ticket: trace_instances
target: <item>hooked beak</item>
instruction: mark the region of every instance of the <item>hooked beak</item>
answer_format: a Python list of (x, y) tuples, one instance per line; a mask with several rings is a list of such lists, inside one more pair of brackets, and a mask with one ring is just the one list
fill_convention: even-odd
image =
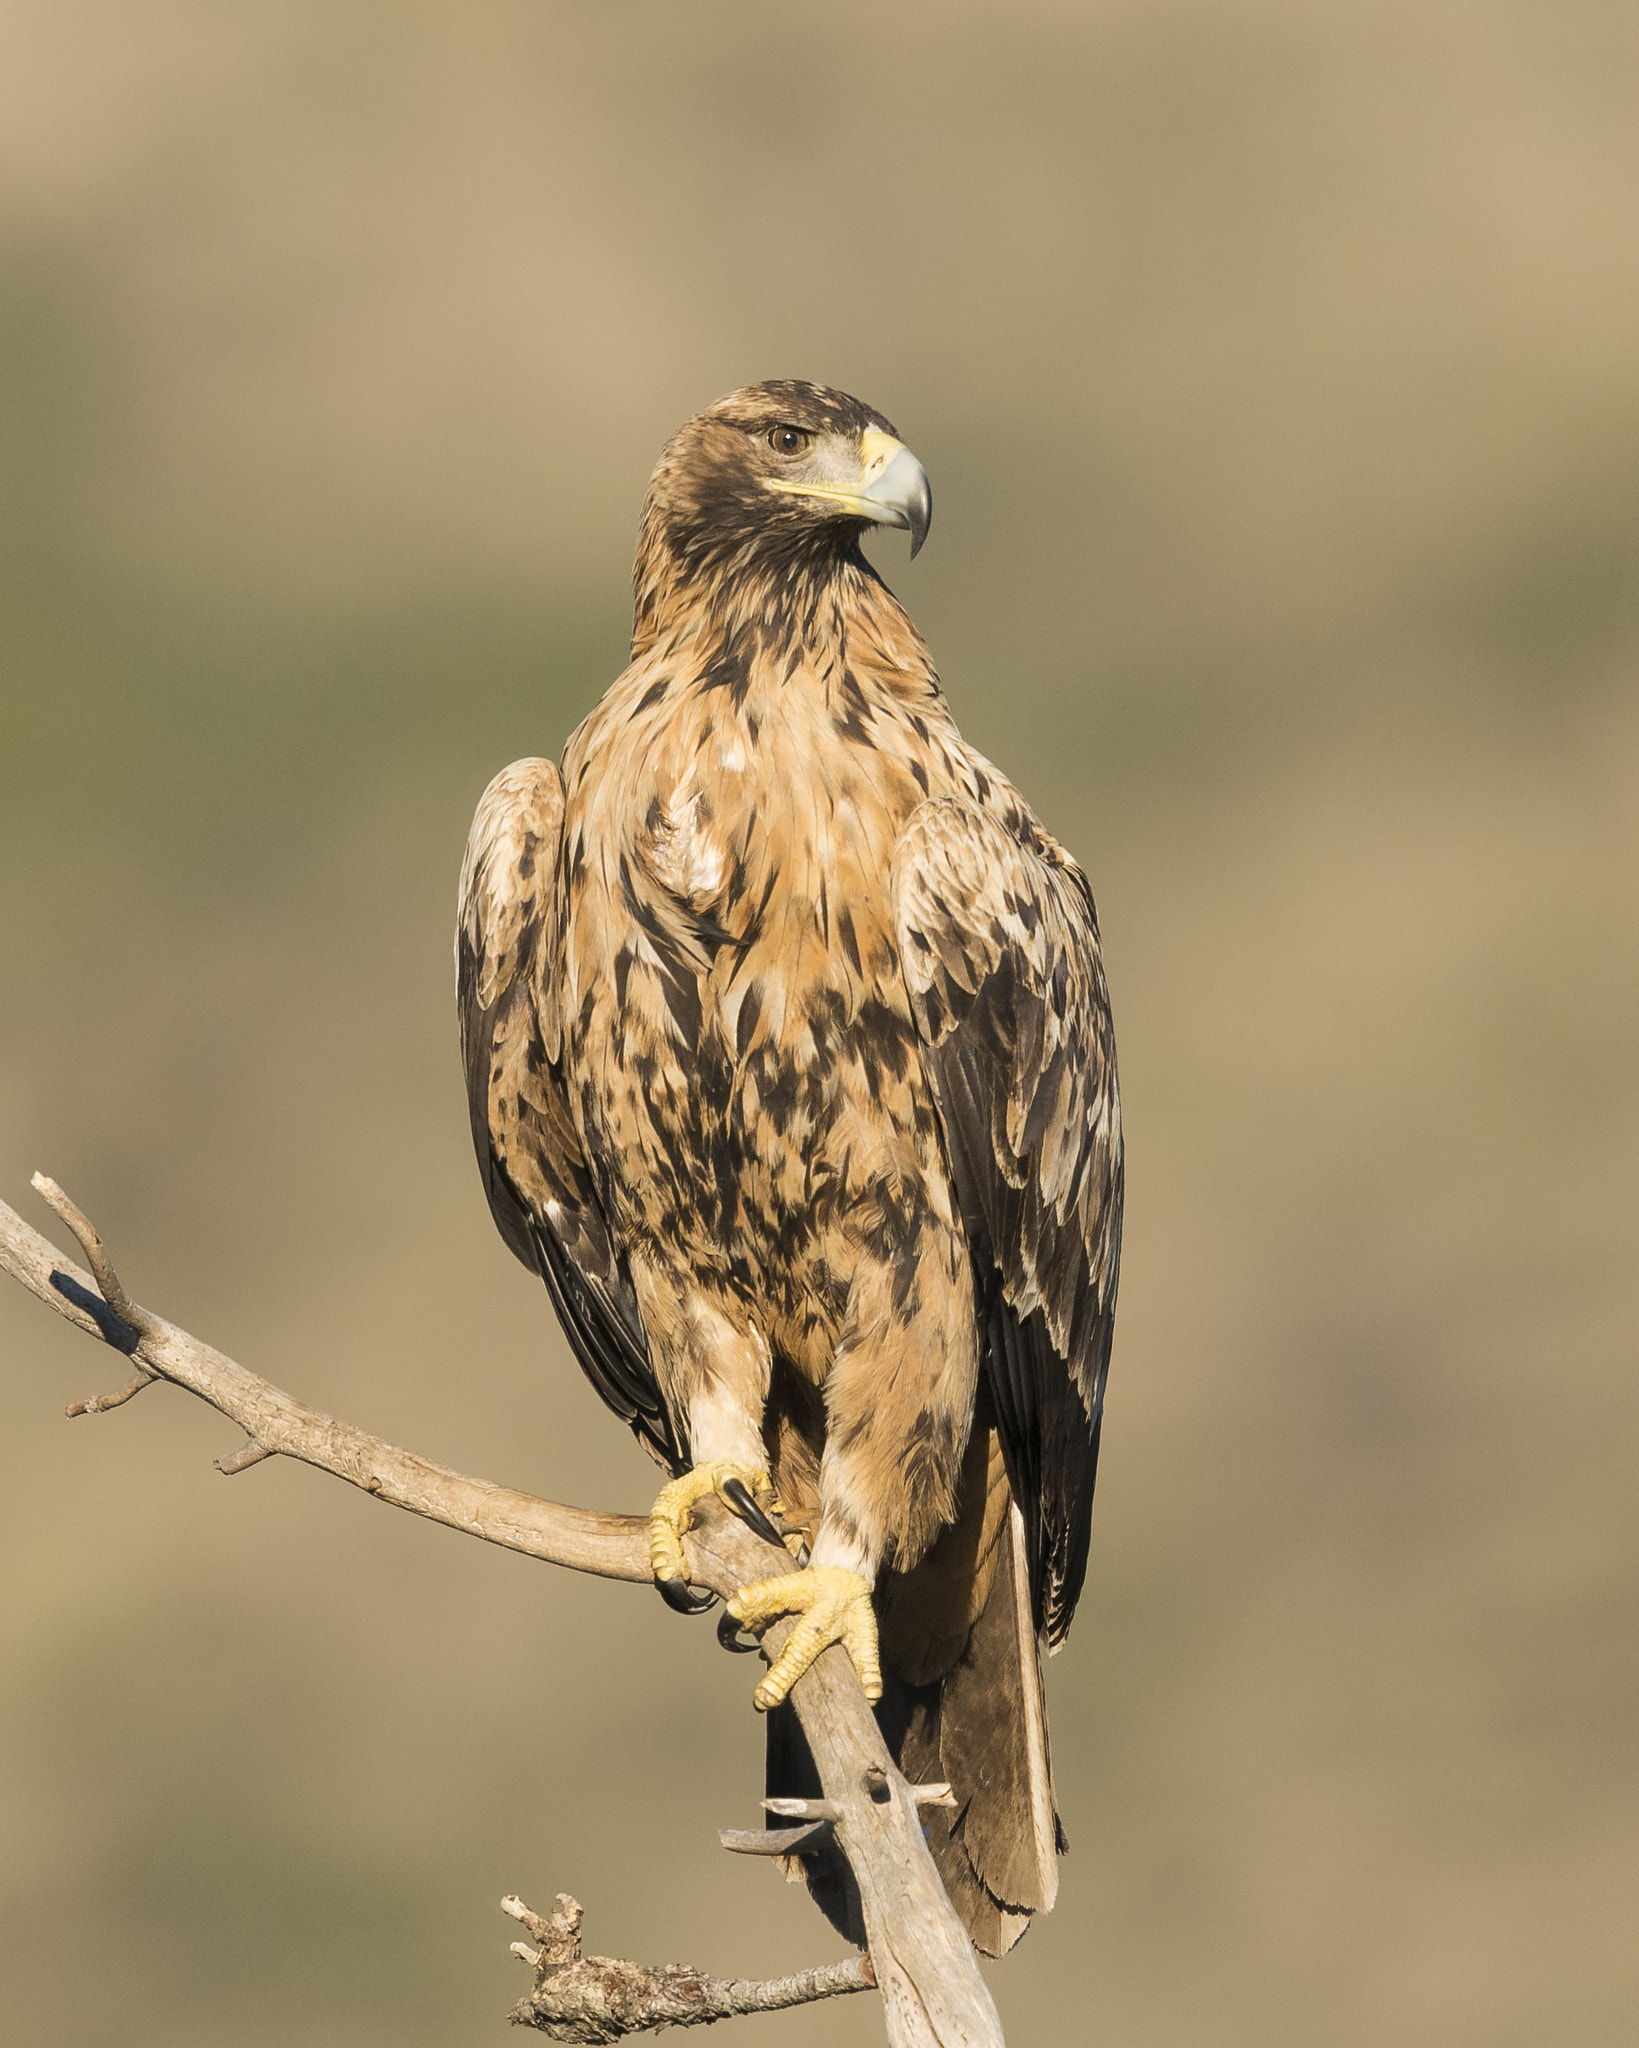
[(932, 502), (930, 481), (922, 464), (905, 445), (873, 428), (862, 435), (862, 454), (866, 476), (876, 473), (863, 492), (863, 502), (875, 508), (871, 514), (878, 522), (907, 530), (911, 536), (911, 559), (919, 552), (931, 525)]
[(921, 549), (931, 523), (931, 485), (923, 465), (900, 441), (876, 428), (868, 428), (861, 437), (859, 486), (809, 484), (769, 479), (769, 487), (791, 495), (821, 499), (858, 518), (910, 532), (912, 560)]

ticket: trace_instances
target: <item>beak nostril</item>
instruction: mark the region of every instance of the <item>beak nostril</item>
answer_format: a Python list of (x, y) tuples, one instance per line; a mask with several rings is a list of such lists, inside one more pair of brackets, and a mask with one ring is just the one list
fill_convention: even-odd
[(860, 439), (861, 489), (868, 489), (883, 473), (902, 450), (902, 443), (878, 429), (871, 428), (865, 431)]

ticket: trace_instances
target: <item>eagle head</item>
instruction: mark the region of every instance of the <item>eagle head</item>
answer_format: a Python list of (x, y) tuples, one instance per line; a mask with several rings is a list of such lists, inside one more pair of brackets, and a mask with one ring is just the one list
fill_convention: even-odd
[(881, 413), (844, 393), (809, 382), (775, 379), (738, 390), (696, 415), (668, 441), (650, 480), (644, 508), (634, 580), (642, 611), (644, 596), (659, 597), (661, 586), (685, 584), (698, 594), (702, 585), (852, 556), (867, 525), (884, 525), (909, 531), (913, 556), (920, 550), (931, 522), (931, 490), (926, 472)]

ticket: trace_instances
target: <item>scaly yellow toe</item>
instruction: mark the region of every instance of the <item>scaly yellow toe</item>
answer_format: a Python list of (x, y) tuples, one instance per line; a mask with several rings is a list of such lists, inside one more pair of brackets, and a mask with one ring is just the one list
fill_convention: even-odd
[(754, 1695), (755, 1708), (764, 1712), (781, 1702), (826, 1646), (840, 1641), (847, 1650), (868, 1701), (880, 1700), (882, 1689), (877, 1630), (869, 1584), (861, 1575), (838, 1567), (812, 1566), (802, 1571), (759, 1581), (741, 1589), (728, 1606), (728, 1614), (746, 1628), (759, 1629), (783, 1614), (797, 1614), (800, 1618)]
[(656, 1499), (650, 1515), (650, 1553), (652, 1574), (657, 1581), (686, 1580), (687, 1573), (681, 1539), (693, 1521), (693, 1511), (698, 1501), (715, 1492), (721, 1498), (724, 1484), (734, 1478), (742, 1482), (754, 1497), (770, 1488), (768, 1472), (726, 1460), (707, 1460), (666, 1485)]

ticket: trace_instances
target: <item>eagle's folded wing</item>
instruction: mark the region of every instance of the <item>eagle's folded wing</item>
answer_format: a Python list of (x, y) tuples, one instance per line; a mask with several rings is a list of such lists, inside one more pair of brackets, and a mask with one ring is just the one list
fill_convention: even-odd
[(1066, 1634), (1084, 1576), (1120, 1253), (1122, 1152), (1113, 1034), (1094, 906), (1083, 874), (1040, 829), (1024, 823), (1019, 836), (973, 803), (940, 798), (915, 811), (895, 851), (894, 894), (903, 972), (934, 1080), (961, 1209), (974, 1246), (998, 1429), (1022, 1519), (1036, 1627), (1055, 1648)]
[(458, 1010), (474, 1146), (493, 1215), (509, 1248), (545, 1281), (564, 1329), (596, 1390), (660, 1461), (676, 1469), (685, 1463), (660, 1394), (629, 1278), (612, 1244), (571, 1115), (560, 1069), (561, 1036), (552, 979), (564, 799), (559, 771), (551, 761), (529, 758), (504, 769), (483, 792), (470, 833), (461, 875), (456, 943)]

